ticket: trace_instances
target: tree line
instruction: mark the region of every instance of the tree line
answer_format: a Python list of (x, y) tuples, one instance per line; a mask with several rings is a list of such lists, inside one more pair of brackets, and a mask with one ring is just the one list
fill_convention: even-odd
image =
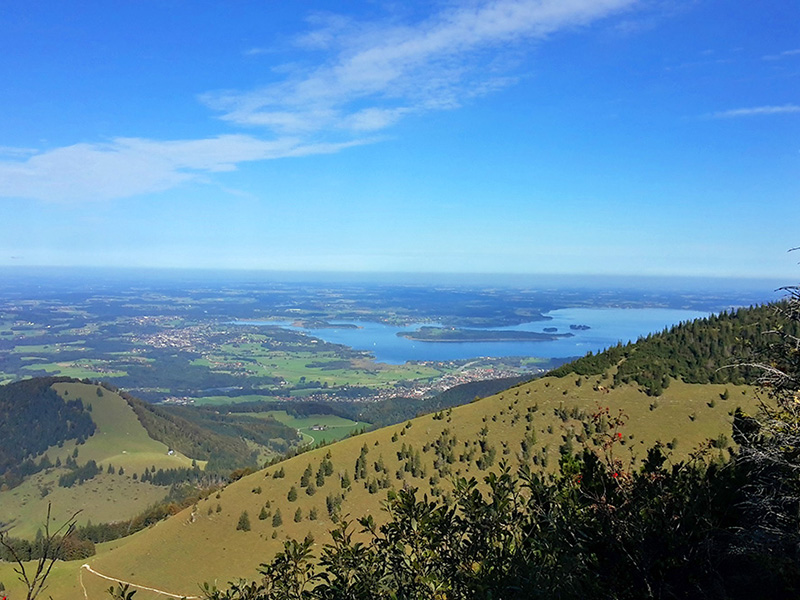
[(599, 375), (609, 373), (613, 367), (617, 367), (613, 380), (615, 385), (636, 382), (650, 395), (659, 396), (668, 386), (671, 379), (681, 379), (688, 383), (742, 384), (755, 382), (762, 372), (752, 364), (762, 360), (762, 354), (770, 345), (769, 331), (782, 331), (800, 337), (800, 324), (785, 316), (788, 303), (778, 303), (723, 312), (706, 318), (680, 324), (643, 338), (634, 343), (619, 344), (597, 354), (590, 353), (580, 359), (551, 371), (549, 375), (564, 376), (573, 373), (580, 375)]
[(24, 477), (48, 467), (47, 460), (34, 463), (33, 458), (43, 453), (51, 446), (63, 446), (64, 442), (72, 440), (82, 443), (95, 432), (96, 426), (80, 398), (63, 400), (51, 387), (55, 382), (74, 381), (69, 378), (49, 377), (18, 381), (0, 387), (0, 437), (3, 441), (0, 447), (0, 484), (12, 487), (21, 483)]

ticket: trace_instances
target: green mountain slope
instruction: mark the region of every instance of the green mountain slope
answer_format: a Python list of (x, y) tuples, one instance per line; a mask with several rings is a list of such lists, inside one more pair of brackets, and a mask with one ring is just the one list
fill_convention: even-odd
[(800, 323), (786, 319), (778, 311), (779, 305), (764, 305), (759, 307), (744, 308), (677, 325), (668, 330), (648, 336), (634, 343), (616, 346), (596, 355), (591, 354), (550, 372), (551, 376), (560, 376), (572, 373), (587, 375), (605, 374), (616, 367), (613, 384), (635, 382), (650, 395), (659, 396), (674, 378), (691, 383), (752, 383), (759, 374), (753, 367), (732, 365), (753, 362), (776, 338), (768, 332), (779, 330), (800, 338)]
[[(12, 525), (11, 534), (18, 537), (32, 537), (40, 527), (48, 503), (52, 503), (54, 520), (64, 519), (77, 510), (82, 509), (80, 521), (112, 521), (130, 517), (167, 495), (168, 488), (152, 485), (133, 479), (133, 475), (153, 466), (163, 469), (191, 468), (192, 459), (179, 453), (168, 454), (169, 448), (149, 436), (126, 401), (119, 395), (94, 385), (71, 380), (45, 380), (48, 390), (63, 404), (80, 402), (91, 417), (95, 432), (81, 443), (81, 438), (51, 445), (34, 458), (37, 463), (44, 459), (51, 466), (26, 478), (20, 485), (0, 492), (0, 521)], [(60, 484), (60, 478), (76, 472), (92, 461), (101, 472), (81, 484), (77, 481), (68, 487)], [(42, 381), (33, 379), (28, 385), (34, 387)]]
[[(192, 593), (198, 581), (256, 576), (256, 566), (274, 554), (288, 537), (301, 539), (310, 533), (319, 545), (328, 541), (327, 532), (334, 524), (329, 506), (335, 514), (357, 516), (370, 514), (381, 520), (381, 504), (388, 490), (410, 485), (434, 497), (443, 498), (451, 493), (451, 476), (483, 477), (503, 460), (512, 466), (524, 461), (550, 471), (557, 466), (561, 446), (570, 445), (576, 449), (586, 439), (583, 433), (598, 405), (626, 412), (624, 459), (635, 467), (641, 464), (647, 448), (658, 440), (675, 448), (674, 460), (683, 458), (704, 440), (720, 438), (720, 446), (730, 443), (731, 412), (738, 404), (752, 410), (757, 401), (747, 387), (673, 383), (651, 411), (651, 399), (632, 385), (609, 391), (602, 380), (587, 380), (574, 375), (561, 378), (543, 378), (471, 404), (358, 436), (299, 456), (239, 480), (199, 504), (89, 561), (98, 572), (119, 576), (128, 575), (130, 580), (176, 593)], [(237, 530), (237, 523), (246, 510), (252, 530)], [(317, 481), (317, 475), (326, 461), (332, 465), (332, 474)], [(309, 485), (304, 486), (304, 474), (310, 466)], [(729, 400), (720, 400), (727, 388)], [(273, 519), (280, 512), (280, 523)]]
[(113, 388), (66, 378), (39, 378), (0, 386), (0, 432), (6, 442), (0, 451), (5, 469), (0, 472), (0, 520), (14, 537), (32, 538), (41, 525), (48, 503), (52, 503), (54, 519), (63, 519), (77, 510), (82, 510), (78, 524), (118, 521), (131, 518), (171, 493), (173, 483), (194, 482), (203, 470), (226, 477), (235, 468), (254, 467), (300, 440), (297, 431), (274, 420), (213, 414), (209, 411), (187, 412), (188, 419), (117, 392)]
[[(102, 549), (87, 562), (99, 573), (178, 594), (193, 594), (201, 580), (223, 582), (236, 577), (255, 577), (257, 565), (271, 558), (286, 539), (312, 536), (317, 546), (329, 541), (327, 534), (340, 516), (373, 515), (379, 522), (386, 517), (380, 510), (388, 490), (409, 486), (443, 501), (452, 495), (452, 477), (483, 477), (502, 462), (513, 468), (523, 463), (544, 471), (554, 471), (562, 454), (593, 447), (593, 438), (611, 433), (619, 436), (619, 457), (628, 469), (638, 469), (646, 458), (648, 447), (661, 442), (670, 461), (684, 460), (699, 446), (712, 439), (711, 455), (723, 460), (731, 444), (731, 422), (737, 406), (753, 412), (759, 403), (752, 388), (730, 379), (727, 383), (690, 383), (683, 359), (686, 350), (701, 357), (705, 351), (714, 360), (701, 360), (696, 377), (711, 381), (717, 368), (729, 363), (724, 343), (693, 345), (695, 340), (713, 339), (719, 323), (712, 319), (699, 323), (691, 337), (692, 325), (661, 334), (658, 342), (645, 341), (595, 357), (589, 357), (550, 376), (522, 384), (480, 400), (368, 433), (300, 455), (243, 478), (163, 523)], [(677, 374), (667, 378), (659, 395), (640, 381), (628, 383), (618, 375), (626, 361), (657, 357), (661, 368)], [(54, 598), (69, 598), (80, 592), (79, 576), (91, 597), (107, 588), (107, 581), (72, 564), (59, 565), (60, 587), (52, 589)], [(738, 314), (722, 318), (740, 338), (741, 328), (756, 327), (761, 317), (741, 310)], [(250, 529), (240, 527), (246, 513)], [(649, 343), (658, 351), (640, 350)], [(8, 579), (0, 566), (0, 581)], [(623, 425), (613, 425), (618, 415)]]
[(21, 381), (0, 387), (0, 482), (1, 486), (12, 487), (21, 483), (24, 477), (47, 467), (47, 462), (34, 462), (33, 458), (42, 454), (50, 446), (61, 444), (69, 440), (81, 442), (95, 433), (96, 426), (89, 412), (79, 398), (63, 400), (51, 386), (61, 379), (51, 378)]
[(156, 406), (124, 393), (125, 398), (150, 436), (187, 455), (200, 460), (208, 461), (208, 470), (226, 472), (243, 467), (256, 467), (267, 458), (275, 455), (302, 441), (296, 431), (272, 419), (250, 419), (231, 414), (219, 414), (210, 409)]

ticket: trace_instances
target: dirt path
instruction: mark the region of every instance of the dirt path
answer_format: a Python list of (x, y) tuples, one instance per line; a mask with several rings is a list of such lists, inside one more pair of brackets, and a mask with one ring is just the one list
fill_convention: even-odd
[(83, 571), (84, 569), (94, 575), (112, 582), (123, 584), (126, 584), (134, 588), (150, 591), (167, 597), (179, 599), (194, 600), (199, 600), (199, 597), (182, 595), (175, 594), (154, 588), (141, 585), (108, 576), (98, 572), (89, 565), (84, 563), (81, 567), (79, 577), (81, 586), (84, 594), (85, 600), (88, 600), (88, 594), (83, 582)]

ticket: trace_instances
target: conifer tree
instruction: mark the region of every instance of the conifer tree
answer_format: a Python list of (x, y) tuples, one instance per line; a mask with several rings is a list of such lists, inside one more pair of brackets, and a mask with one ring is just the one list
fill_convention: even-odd
[(246, 531), (251, 531), (251, 526), (249, 516), (246, 510), (241, 513), (236, 528), (237, 530)]

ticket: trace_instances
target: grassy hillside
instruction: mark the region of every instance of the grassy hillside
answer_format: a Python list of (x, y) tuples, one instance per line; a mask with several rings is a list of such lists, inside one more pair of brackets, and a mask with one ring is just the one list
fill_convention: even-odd
[(331, 414), (312, 414), (305, 416), (298, 416), (290, 414), (286, 411), (277, 411), (272, 411), (253, 413), (248, 413), (248, 416), (259, 418), (271, 418), (297, 430), (303, 437), (305, 442), (314, 445), (321, 442), (330, 443), (344, 438), (353, 433), (369, 427), (370, 423), (350, 420), (340, 416)]
[[(560, 448), (573, 432), (575, 448), (584, 425), (598, 406), (624, 410), (629, 419), (621, 431), (632, 466), (640, 465), (646, 448), (659, 440), (674, 447), (673, 459), (683, 458), (705, 440), (730, 435), (731, 412), (737, 405), (752, 410), (757, 402), (749, 388), (740, 386), (704, 385), (673, 382), (654, 405), (653, 399), (633, 386), (621, 386), (609, 391), (609, 380), (573, 375), (560, 378), (544, 378), (450, 411), (421, 417), (409, 422), (358, 436), (299, 456), (239, 480), (219, 493), (174, 517), (121, 543), (114, 550), (102, 551), (88, 561), (98, 572), (177, 593), (193, 594), (199, 581), (255, 576), (256, 565), (273, 555), (287, 537), (303, 538), (310, 533), (318, 546), (326, 542), (332, 521), (327, 508), (328, 500), (343, 496), (340, 514), (381, 516), (381, 502), (386, 498), (385, 482), (395, 488), (408, 484), (433, 495), (448, 494), (450, 474), (481, 477), (503, 460), (514, 466), (526, 456), (548, 470), (556, 468)], [(310, 496), (301, 485), (302, 473), (311, 465), (311, 483), (324, 460), (330, 460), (334, 473)], [(356, 479), (355, 468), (362, 449), (366, 449), (364, 464), (365, 478)], [(248, 513), (251, 531), (236, 530), (243, 511)], [(346, 473), (352, 484), (343, 490), (340, 477)], [(71, 592), (64, 587), (54, 599), (70, 597)], [(283, 521), (273, 527), (273, 517), (279, 509)], [(76, 584), (78, 564), (61, 566), (73, 570)], [(291, 487), (297, 490), (297, 500), (289, 501)], [(84, 573), (84, 582), (98, 577)], [(301, 519), (297, 523), (294, 516), (299, 508)], [(258, 519), (263, 507), (268, 517)], [(527, 438), (528, 453), (521, 444)], [(492, 453), (494, 464), (486, 466)], [(317, 519), (308, 518), (315, 509)]]
[[(295, 429), (269, 417), (261, 418), (238, 415), (219, 415), (211, 411), (180, 409), (167, 410), (155, 407), (105, 385), (100, 386), (66, 378), (43, 378), (14, 383), (0, 390), (0, 412), (4, 415), (1, 432), (9, 444), (3, 453), (7, 482), (0, 481), (0, 524), (7, 524), (13, 537), (32, 538), (39, 528), (48, 503), (52, 503), (55, 520), (61, 520), (81, 508), (78, 524), (112, 522), (130, 518), (162, 499), (170, 492), (169, 482), (162, 478), (159, 485), (153, 485), (147, 472), (187, 470), (197, 465), (202, 469), (210, 465), (214, 472), (226, 475), (236, 468), (256, 466), (303, 440)], [(79, 475), (80, 469), (97, 464), (100, 471), (81, 483), (67, 486), (62, 478)]]
[[(271, 558), (286, 539), (312, 536), (317, 549), (330, 540), (327, 533), (339, 517), (373, 515), (379, 522), (385, 518), (380, 509), (388, 489), (411, 486), (432, 497), (447, 501), (454, 476), (481, 478), (504, 462), (513, 468), (523, 463), (548, 471), (556, 470), (562, 452), (578, 451), (583, 444), (591, 448), (593, 437), (614, 435), (619, 441), (623, 460), (630, 469), (639, 469), (649, 447), (661, 442), (671, 461), (683, 460), (701, 446), (709, 449), (710, 456), (724, 459), (731, 444), (732, 415), (737, 406), (754, 413), (759, 403), (752, 388), (741, 383), (744, 373), (714, 384), (717, 366), (730, 362), (730, 339), (738, 340), (737, 323), (725, 317), (678, 328), (651, 341), (583, 359), (551, 376), (527, 382), (466, 405), (448, 409), (351, 438), (300, 455), (243, 478), (167, 520), (126, 539), (102, 546), (87, 563), (99, 573), (177, 594), (196, 595), (198, 582), (208, 581), (223, 585), (231, 578), (255, 578), (258, 564)], [(60, 564), (50, 592), (56, 600), (78, 597), (86, 589), (89, 597), (101, 596), (109, 582), (73, 563)], [(631, 367), (649, 356), (653, 361), (641, 363), (642, 382), (630, 375)], [(702, 361), (696, 370), (688, 368), (687, 353), (695, 353)], [(0, 579), (12, 590), (7, 565), (0, 565)], [(756, 324), (747, 313), (741, 323), (755, 330)], [(158, 597), (141, 590), (136, 600)]]
[[(53, 464), (59, 463), (63, 465), (77, 452), (75, 460), (79, 466), (93, 460), (102, 468), (103, 473), (81, 485), (61, 488), (58, 484), (59, 477), (70, 471), (64, 467), (46, 469), (30, 477), (18, 487), (0, 492), (0, 522), (12, 524), (10, 534), (17, 537), (32, 537), (40, 527), (48, 502), (52, 503), (54, 520), (61, 521), (77, 510), (86, 508), (78, 523), (112, 521), (128, 518), (167, 495), (167, 488), (133, 480), (133, 475), (142, 473), (147, 466), (165, 469), (190, 467), (193, 460), (179, 453), (168, 454), (167, 445), (150, 438), (126, 401), (117, 394), (106, 390), (98, 397), (98, 386), (77, 382), (54, 383), (51, 388), (62, 398), (74, 401), (80, 399), (96, 425), (96, 431), (80, 446), (74, 440), (50, 447), (42, 454)], [(107, 472), (109, 464), (114, 467), (114, 475)]]
[(271, 458), (285, 451), (292, 445), (302, 443), (301, 439), (295, 430), (272, 419), (259, 420), (242, 418), (232, 414), (219, 414), (212, 409), (180, 407), (161, 407), (145, 402), (127, 394), (123, 395), (150, 436), (189, 456), (209, 462), (208, 467), (212, 471), (228, 472), (240, 467), (255, 467), (267, 458)]
[(94, 433), (96, 427), (87, 408), (79, 398), (65, 401), (52, 389), (51, 384), (57, 381), (54, 377), (16, 382), (0, 388), (0, 438), (3, 442), (0, 446), (0, 485), (6, 488), (16, 486), (27, 476), (48, 467), (47, 462), (32, 460), (53, 445), (62, 444), (69, 440), (82, 442)]

